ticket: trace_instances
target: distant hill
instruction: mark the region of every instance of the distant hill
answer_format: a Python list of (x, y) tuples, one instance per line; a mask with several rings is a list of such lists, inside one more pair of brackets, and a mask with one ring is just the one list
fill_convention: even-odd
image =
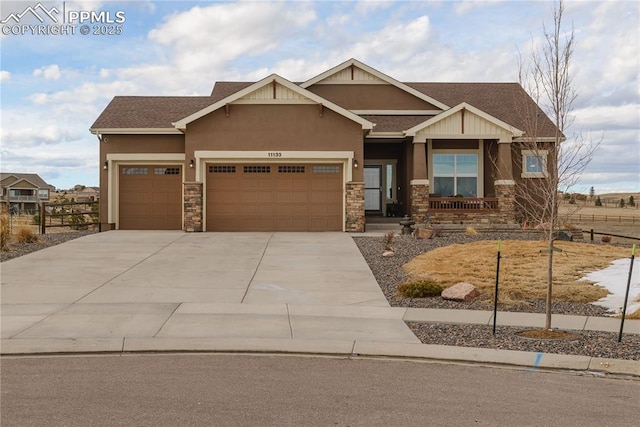
[(640, 194), (640, 192), (630, 192), (628, 193), (613, 193), (597, 194), (601, 199), (602, 200), (618, 200), (622, 198), (626, 200), (631, 196), (633, 196), (637, 203), (640, 199), (639, 200)]

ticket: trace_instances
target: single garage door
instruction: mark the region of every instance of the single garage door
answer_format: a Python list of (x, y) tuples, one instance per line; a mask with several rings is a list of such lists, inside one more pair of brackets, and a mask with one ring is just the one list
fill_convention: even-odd
[(126, 230), (180, 230), (182, 226), (182, 175), (180, 166), (144, 165), (120, 165), (119, 170), (119, 229)]
[(343, 181), (342, 164), (274, 164), (268, 165), (246, 164), (210, 164), (207, 168), (206, 191), (206, 227), (208, 231), (342, 231), (343, 213)]

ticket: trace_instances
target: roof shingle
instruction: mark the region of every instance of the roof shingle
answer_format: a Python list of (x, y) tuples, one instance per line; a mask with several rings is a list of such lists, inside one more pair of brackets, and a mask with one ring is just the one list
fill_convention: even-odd
[[(216, 82), (210, 96), (197, 97), (143, 96), (116, 96), (92, 125), (91, 129), (155, 128), (164, 129), (173, 128), (172, 123), (184, 118), (253, 84), (253, 82)], [(465, 102), (521, 130), (527, 131), (524, 121), (518, 112), (522, 108), (517, 108), (519, 104), (531, 106), (540, 113), (538, 136), (554, 136), (555, 128), (553, 124), (518, 83), (446, 83), (413, 82), (405, 84), (451, 107)], [(367, 120), (376, 123), (375, 132), (402, 132), (428, 119), (433, 116), (401, 115), (361, 115)]]

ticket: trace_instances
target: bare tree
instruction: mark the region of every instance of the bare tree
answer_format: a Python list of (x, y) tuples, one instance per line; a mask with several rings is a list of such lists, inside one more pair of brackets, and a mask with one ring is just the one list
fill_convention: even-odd
[[(554, 4), (552, 28), (543, 27), (543, 37), (539, 43), (532, 42), (532, 52), (525, 61), (521, 56), (519, 67), (519, 82), (535, 103), (517, 103), (516, 107), (524, 125), (524, 134), (519, 143), (513, 144), (516, 169), (520, 169), (523, 178), (516, 181), (515, 194), (515, 204), (521, 221), (540, 227), (545, 233), (548, 255), (545, 329), (551, 329), (551, 317), (553, 278), (554, 240), (558, 238), (557, 229), (560, 224), (558, 208), (559, 193), (568, 190), (576, 184), (585, 168), (590, 162), (599, 143), (579, 135), (569, 138), (564, 135), (573, 122), (571, 113), (578, 94), (573, 83), (571, 71), (574, 49), (574, 30), (565, 31), (563, 26), (564, 2)], [(549, 118), (554, 126), (550, 128)]]

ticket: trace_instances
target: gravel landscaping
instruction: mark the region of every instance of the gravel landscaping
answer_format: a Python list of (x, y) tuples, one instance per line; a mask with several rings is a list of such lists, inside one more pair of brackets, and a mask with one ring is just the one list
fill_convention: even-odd
[(92, 231), (82, 231), (78, 232), (74, 232), (54, 233), (42, 235), (38, 235), (38, 243), (17, 243), (11, 242), (10, 247), (8, 251), (0, 251), (0, 262), (2, 262), (22, 256), (43, 249), (53, 246), (90, 234), (95, 233)]
[[(456, 346), (489, 348), (580, 355), (635, 360), (640, 360), (640, 334), (625, 334), (621, 343), (617, 343), (617, 333), (583, 331), (570, 331), (576, 334), (576, 339), (552, 340), (537, 340), (521, 338), (516, 334), (528, 328), (499, 327), (494, 338), (491, 327), (482, 325), (410, 323), (409, 327), (423, 343)], [(439, 297), (431, 298), (403, 298), (398, 295), (396, 286), (404, 280), (405, 276), (402, 266), (416, 256), (433, 249), (456, 243), (460, 244), (483, 240), (536, 240), (540, 238), (538, 234), (514, 233), (483, 233), (475, 236), (460, 233), (448, 233), (429, 240), (418, 240), (410, 236), (395, 236), (395, 257), (381, 257), (384, 250), (382, 237), (354, 237), (355, 242), (363, 255), (391, 306), (443, 309), (493, 310), (491, 295), (486, 295), (472, 302), (458, 302), (445, 300)], [(552, 309), (553, 314), (562, 314), (588, 316), (606, 316), (606, 309), (595, 305), (564, 302), (555, 302)], [(529, 300), (517, 305), (499, 305), (498, 310), (503, 311), (541, 313), (545, 312), (545, 300)]]
[(568, 331), (575, 335), (576, 339), (560, 339), (554, 340), (532, 339), (519, 337), (517, 333), (534, 328), (503, 327), (497, 326), (495, 338), (492, 333), (492, 327), (487, 325), (451, 324), (423, 323), (408, 323), (409, 327), (423, 344), (432, 344), (465, 347), (488, 348), (494, 349), (576, 355), (617, 359), (640, 360), (640, 334), (623, 334), (622, 343), (617, 342), (618, 334), (598, 331)]
[[(446, 300), (439, 297), (435, 298), (420, 298), (414, 299), (400, 297), (397, 292), (397, 285), (403, 281), (405, 276), (402, 266), (410, 260), (423, 253), (433, 249), (453, 244), (462, 244), (482, 240), (540, 240), (540, 234), (514, 233), (487, 233), (474, 236), (461, 233), (447, 233), (432, 239), (419, 240), (407, 235), (396, 236), (394, 246), (396, 254), (392, 257), (381, 257), (384, 247), (381, 237), (354, 237), (354, 240), (364, 257), (391, 306), (427, 308), (481, 310), (493, 310), (492, 295), (485, 295), (473, 301), (467, 302), (458, 302)], [(606, 316), (606, 309), (595, 305), (564, 302), (555, 302), (552, 308), (552, 313), (559, 314), (590, 316)], [(545, 300), (527, 300), (517, 305), (507, 305), (499, 304), (498, 309), (502, 311), (540, 313), (545, 313)]]

